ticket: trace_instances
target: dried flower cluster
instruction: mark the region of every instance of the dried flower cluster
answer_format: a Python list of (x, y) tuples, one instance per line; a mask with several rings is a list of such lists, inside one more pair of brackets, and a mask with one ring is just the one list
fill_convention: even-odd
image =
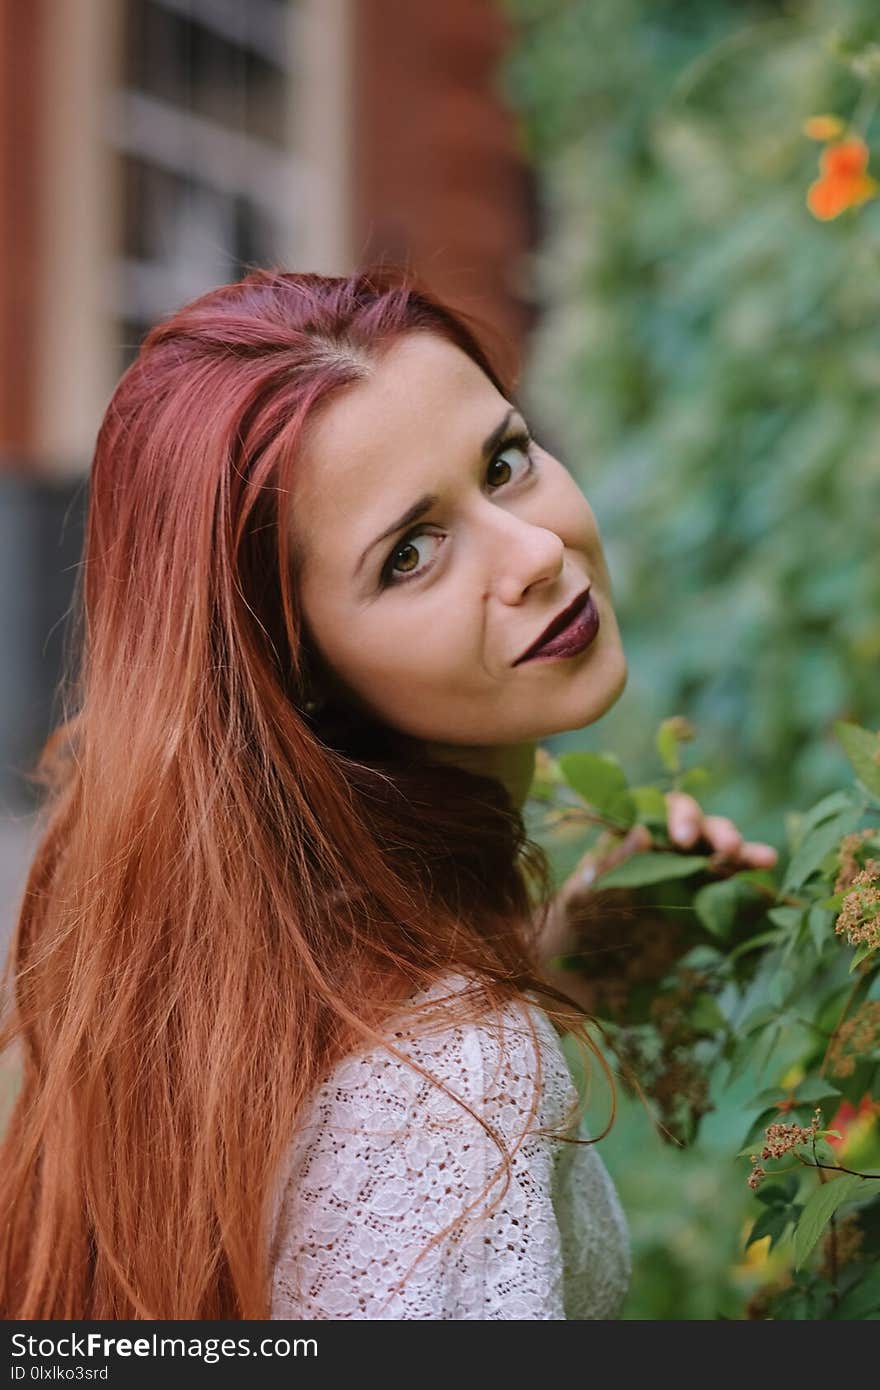
[(870, 827), (860, 831), (856, 831), (843, 837), (839, 849), (840, 865), (834, 885), (834, 894), (842, 893), (850, 888), (862, 867), (857, 856), (864, 843), (872, 838), (875, 832)]
[(831, 1072), (838, 1077), (851, 1076), (859, 1059), (880, 1047), (880, 999), (863, 1003), (850, 1018), (840, 1025), (829, 1046), (828, 1059)]
[(778, 1158), (800, 1146), (812, 1142), (821, 1122), (821, 1110), (817, 1108), (809, 1126), (805, 1127), (797, 1123), (775, 1123), (768, 1126), (765, 1131), (765, 1143), (759, 1155), (750, 1155), (753, 1168), (747, 1180), (748, 1184), (752, 1189), (756, 1189), (767, 1174), (765, 1169), (759, 1164), (759, 1159)]
[(650, 1017), (655, 1023), (661, 1036), (671, 1045), (691, 1042), (694, 1037), (694, 1030), (688, 1020), (688, 1015), (698, 993), (711, 990), (712, 982), (706, 973), (682, 966), (678, 971), (674, 986), (661, 992), (652, 1000), (649, 1010)]
[(659, 1104), (666, 1123), (671, 1132), (686, 1142), (690, 1138), (692, 1129), (703, 1115), (714, 1109), (714, 1105), (709, 1098), (709, 1081), (693, 1057), (685, 1055), (673, 1058), (649, 1088), (649, 1092)]
[(855, 875), (849, 891), (844, 899), (840, 913), (835, 923), (835, 932), (839, 935), (845, 935), (850, 945), (856, 946), (865, 945), (876, 947), (880, 946), (880, 860), (871, 857), (862, 870)]
[(702, 1031), (690, 1021), (693, 1007), (699, 993), (712, 993), (717, 986), (704, 972), (680, 966), (672, 987), (659, 993), (650, 1004), (649, 1014), (662, 1042), (659, 1064), (646, 1088), (658, 1104), (663, 1120), (670, 1132), (682, 1141), (687, 1142), (700, 1118), (715, 1107), (709, 1098), (709, 1077), (693, 1053)]
[(818, 1128), (822, 1113), (816, 1109), (809, 1127), (805, 1127), (795, 1123), (775, 1123), (768, 1126), (765, 1132), (765, 1144), (759, 1156), (764, 1159), (781, 1157), (786, 1153), (803, 1144), (811, 1142)]
[(570, 928), (578, 943), (577, 950), (580, 968), (588, 975), (595, 992), (595, 1009), (601, 1016), (623, 1023), (634, 988), (640, 985), (658, 982), (669, 973), (686, 948), (683, 931), (679, 925), (644, 911), (638, 912), (633, 898), (623, 890), (600, 890), (572, 897), (567, 912)]
[(679, 1143), (690, 1142), (701, 1117), (715, 1107), (709, 1097), (709, 1084), (705, 1066), (693, 1050), (700, 1039), (694, 1031), (663, 1035), (654, 1023), (615, 1028), (613, 1047), (620, 1063), (625, 1082), (631, 1086), (633, 1077), (645, 1094), (656, 1102), (660, 1120), (670, 1138)]

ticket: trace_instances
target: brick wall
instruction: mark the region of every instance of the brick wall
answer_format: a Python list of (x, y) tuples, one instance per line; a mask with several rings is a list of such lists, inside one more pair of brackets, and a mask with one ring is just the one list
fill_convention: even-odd
[(518, 362), (535, 313), (528, 296), (527, 255), (537, 238), (534, 178), (518, 147), (516, 115), (503, 103), (495, 74), (510, 35), (504, 15), (495, 0), (447, 0), (434, 4), (402, 3), (398, 0), (358, 0), (353, 7), (352, 139), (352, 243), (356, 265), (384, 253), (410, 261), (440, 295), (490, 320)]

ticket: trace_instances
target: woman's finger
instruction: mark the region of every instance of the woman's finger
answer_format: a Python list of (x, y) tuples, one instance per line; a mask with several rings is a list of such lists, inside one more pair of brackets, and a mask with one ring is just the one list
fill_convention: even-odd
[(727, 856), (734, 857), (740, 852), (744, 842), (743, 836), (731, 819), (722, 816), (708, 815), (703, 819), (702, 834), (718, 852)]
[(772, 846), (762, 842), (743, 842), (739, 851), (739, 858), (751, 867), (762, 868), (771, 868), (778, 862), (778, 851)]
[(667, 818), (669, 835), (672, 841), (684, 847), (691, 847), (701, 835), (703, 814), (699, 804), (690, 794), (679, 792), (669, 792), (666, 797), (667, 805)]
[(650, 832), (644, 824), (636, 824), (629, 830), (624, 838), (609, 848), (596, 850), (594, 846), (583, 857), (574, 869), (567, 882), (567, 888), (572, 892), (589, 889), (597, 876), (617, 865), (636, 853), (643, 852), (652, 847), (653, 841)]
[(652, 847), (653, 841), (649, 829), (644, 824), (636, 823), (627, 833), (621, 842), (609, 851), (600, 862), (598, 872), (603, 873), (623, 862), (634, 854), (644, 852)]

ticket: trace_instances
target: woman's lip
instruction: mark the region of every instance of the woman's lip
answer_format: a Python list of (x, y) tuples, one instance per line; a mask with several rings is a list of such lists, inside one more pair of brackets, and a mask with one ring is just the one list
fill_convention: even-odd
[(553, 641), (570, 627), (573, 620), (582, 611), (590, 597), (591, 587), (589, 586), (557, 614), (545, 628), (541, 635), (514, 661), (514, 665), (528, 659), (550, 645)]
[(518, 659), (514, 665), (529, 661), (573, 656), (583, 650), (593, 641), (599, 630), (600, 625), (599, 616), (591, 594), (588, 593), (586, 603), (575, 614), (570, 622), (563, 630), (528, 654)]

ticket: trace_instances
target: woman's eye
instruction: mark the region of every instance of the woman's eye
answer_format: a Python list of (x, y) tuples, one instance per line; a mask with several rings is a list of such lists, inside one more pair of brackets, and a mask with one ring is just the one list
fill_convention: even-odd
[[(424, 540), (439, 540), (443, 538), (424, 531), (418, 531), (403, 539), (394, 549), (383, 572), (383, 583), (399, 583), (408, 578), (411, 573), (424, 573), (424, 566), (419, 566), (418, 559), (413, 560), (412, 556), (417, 555), (417, 547)], [(401, 571), (394, 567), (398, 557), (404, 557), (404, 567)]]
[[(421, 539), (436, 540), (442, 544), (443, 536), (434, 534), (422, 527), (411, 532), (395, 545), (382, 569), (380, 587), (397, 585), (413, 577), (419, 577), (433, 568), (433, 563), (419, 565), (416, 546)], [(517, 477), (516, 470), (504, 460), (504, 455), (520, 453), (526, 459), (526, 467), (520, 469), (519, 476), (524, 478), (534, 471), (535, 464), (531, 449), (531, 437), (524, 432), (504, 442), (490, 462), (487, 470), (494, 491), (505, 486)], [(402, 556), (409, 568), (396, 569), (395, 562)], [(500, 464), (505, 473), (500, 479), (495, 476), (495, 471)]]
[[(490, 462), (488, 471), (490, 474), (503, 459), (504, 455), (508, 453), (520, 453), (525, 457), (527, 466), (522, 472), (524, 476), (532, 471), (533, 461), (531, 450), (531, 437), (524, 434), (517, 437), (512, 438), (505, 442)], [(499, 479), (492, 479), (502, 485), (511, 480), (509, 476)], [(510, 466), (506, 464), (504, 465), (509, 471)]]

